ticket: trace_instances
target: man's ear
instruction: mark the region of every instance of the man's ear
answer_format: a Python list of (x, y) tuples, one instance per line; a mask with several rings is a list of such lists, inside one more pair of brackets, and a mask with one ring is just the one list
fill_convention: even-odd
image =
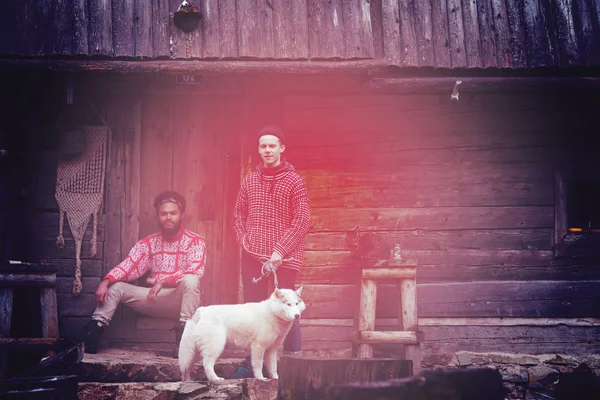
[(283, 153), (285, 150), (286, 146), (283, 144), (281, 144), (280, 147), (281, 147), (281, 151), (279, 152)]

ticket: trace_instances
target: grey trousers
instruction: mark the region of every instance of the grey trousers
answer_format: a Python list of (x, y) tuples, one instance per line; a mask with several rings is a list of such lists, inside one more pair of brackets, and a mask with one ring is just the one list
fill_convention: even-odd
[(186, 274), (177, 288), (163, 288), (156, 297), (155, 301), (151, 301), (147, 298), (150, 288), (142, 287), (123, 282), (117, 282), (108, 287), (108, 298), (106, 302), (98, 305), (92, 316), (93, 320), (99, 321), (105, 325), (109, 324), (119, 304), (123, 304), (135, 311), (152, 317), (173, 318), (179, 318), (180, 321), (184, 322), (190, 319), (200, 305), (200, 278), (196, 275)]

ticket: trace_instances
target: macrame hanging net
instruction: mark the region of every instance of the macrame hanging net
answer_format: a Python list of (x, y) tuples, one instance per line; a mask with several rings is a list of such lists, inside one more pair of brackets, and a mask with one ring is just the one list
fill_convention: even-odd
[(75, 244), (76, 267), (72, 291), (73, 295), (78, 296), (82, 290), (81, 273), (81, 250), (83, 238), (91, 216), (93, 219), (93, 236), (91, 242), (91, 256), (95, 256), (97, 249), (97, 231), (98, 215), (102, 205), (105, 175), (107, 146), (109, 132), (109, 128), (105, 126), (88, 126), (81, 127), (79, 134), (85, 135), (85, 147), (81, 153), (74, 157), (62, 157), (58, 164), (55, 197), (58, 204), (60, 213), (59, 228), (59, 235), (55, 244), (61, 249), (64, 245), (63, 231), (64, 223), (64, 215), (66, 215)]

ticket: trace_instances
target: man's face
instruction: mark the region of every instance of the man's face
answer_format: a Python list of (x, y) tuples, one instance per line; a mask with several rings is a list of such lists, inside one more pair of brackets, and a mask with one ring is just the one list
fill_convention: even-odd
[(159, 227), (163, 235), (168, 236), (172, 236), (176, 234), (179, 230), (181, 226), (181, 221), (182, 215), (179, 207), (177, 204), (170, 202), (166, 202), (159, 207), (158, 213)]
[(281, 162), (281, 153), (283, 153), (285, 149), (285, 145), (280, 144), (280, 140), (276, 136), (270, 135), (262, 135), (259, 140), (258, 152), (262, 159), (265, 167), (274, 167), (278, 166)]

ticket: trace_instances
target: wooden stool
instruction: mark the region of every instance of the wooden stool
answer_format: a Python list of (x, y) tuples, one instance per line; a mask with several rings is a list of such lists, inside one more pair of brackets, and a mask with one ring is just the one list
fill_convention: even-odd
[[(358, 329), (356, 341), (358, 345), (357, 358), (373, 358), (373, 344), (391, 343), (405, 345), (404, 353), (406, 358), (413, 362), (413, 376), (421, 373), (421, 359), (418, 335), (418, 322), (416, 294), (416, 272), (417, 264), (416, 260), (383, 260), (371, 267), (362, 269)], [(377, 294), (377, 280), (396, 279), (398, 310), (398, 319), (399, 331), (375, 331), (376, 302)]]
[[(59, 340), (56, 286), (56, 275), (58, 268), (50, 265), (10, 264), (5, 264), (0, 267), (0, 339), (4, 339), (10, 338), (11, 324), (13, 305), (13, 289), (19, 287), (34, 287), (39, 288), (40, 296), (42, 337)], [(2, 341), (0, 340), (0, 379), (5, 376), (6, 370), (6, 354)]]

